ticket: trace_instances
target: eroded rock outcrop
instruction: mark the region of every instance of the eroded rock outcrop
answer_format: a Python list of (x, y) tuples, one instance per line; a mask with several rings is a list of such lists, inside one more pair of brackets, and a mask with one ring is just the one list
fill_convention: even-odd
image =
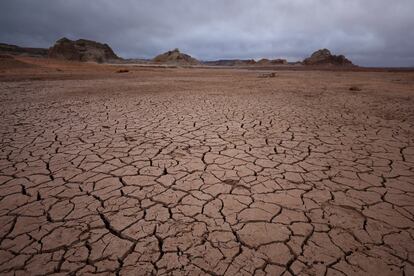
[(100, 63), (109, 61), (114, 60), (118, 60), (119, 58), (113, 51), (109, 45), (85, 39), (80, 39), (75, 41), (65, 38), (63, 38), (57, 41), (56, 41), (55, 45), (50, 48), (48, 53), (48, 57), (55, 58), (76, 61), (91, 61)]
[(343, 55), (332, 55), (330, 51), (327, 49), (320, 49), (312, 54), (310, 57), (306, 58), (303, 62), (304, 65), (329, 65), (348, 66), (353, 66), (353, 63), (349, 60)]
[(176, 47), (176, 49), (164, 53), (157, 56), (153, 59), (154, 62), (161, 63), (170, 64), (189, 65), (196, 65), (200, 63), (197, 59), (194, 58), (189, 55), (182, 53)]

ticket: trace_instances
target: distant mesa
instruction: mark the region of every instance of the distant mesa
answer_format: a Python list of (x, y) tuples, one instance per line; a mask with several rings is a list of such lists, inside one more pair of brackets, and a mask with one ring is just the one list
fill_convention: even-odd
[(212, 66), (232, 66), (236, 65), (237, 60), (227, 60), (223, 59), (221, 60), (203, 61), (204, 66), (205, 65)]
[(52, 58), (75, 61), (80, 61), (84, 62), (89, 61), (101, 63), (120, 59), (114, 52), (109, 45), (89, 40), (83, 39), (76, 40), (74, 41), (66, 38), (62, 38), (57, 41), (48, 51), (48, 56)]
[(288, 64), (287, 60), (285, 59), (275, 59), (270, 61), (272, 65), (273, 64), (281, 64), (285, 65)]
[(283, 59), (277, 59), (271, 60), (264, 58), (262, 59), (261, 59), (255, 64), (260, 65), (283, 65), (287, 64), (287, 60)]
[(242, 60), (240, 59), (221, 59), (223, 60), (207, 61), (203, 62), (203, 64), (213, 66), (238, 66), (251, 65), (255, 65), (256, 63), (257, 62), (253, 59)]
[(189, 55), (182, 53), (177, 48), (171, 51), (168, 51), (155, 57), (152, 62), (168, 64), (185, 65), (197, 65), (201, 63), (198, 60), (194, 58)]
[(320, 49), (312, 54), (311, 56), (305, 59), (304, 58), (303, 64), (306, 65), (330, 65), (349, 66), (354, 66), (352, 62), (342, 55), (332, 55), (330, 51), (327, 49)]
[(287, 60), (283, 59), (276, 59), (272, 60), (264, 58), (256, 62), (254, 59), (244, 59), (246, 60), (240, 59), (228, 59), (212, 61), (207, 61), (203, 62), (203, 64), (213, 66), (253, 66), (251, 65), (260, 66), (283, 65), (287, 64)]
[(255, 65), (256, 63), (257, 62), (253, 59), (249, 59), (247, 60), (243, 60), (241, 61), (241, 65)]
[(46, 57), (48, 52), (48, 50), (43, 48), (39, 48), (21, 47), (14, 45), (2, 43), (0, 43), (0, 54), (7, 55), (27, 56), (38, 57)]
[(260, 59), (259, 62), (258, 60), (256, 64), (259, 65), (270, 65), (270, 60), (265, 58)]

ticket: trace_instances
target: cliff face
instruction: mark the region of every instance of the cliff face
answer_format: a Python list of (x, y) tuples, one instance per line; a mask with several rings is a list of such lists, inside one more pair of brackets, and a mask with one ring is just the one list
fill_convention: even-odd
[(100, 63), (112, 60), (117, 60), (119, 58), (108, 45), (93, 41), (89, 40), (81, 39), (75, 41), (65, 38), (59, 40), (49, 49), (48, 54), (49, 57), (53, 58), (77, 61), (92, 61)]
[(330, 51), (327, 49), (322, 49), (313, 53), (310, 57), (306, 58), (303, 62), (304, 65), (330, 65), (347, 66), (351, 66), (354, 64), (344, 56), (342, 55), (332, 55)]
[(171, 64), (188, 65), (196, 65), (201, 63), (196, 59), (192, 57), (191, 56), (180, 52), (179, 49), (174, 49), (174, 50), (166, 52), (157, 56), (153, 59), (154, 62), (161, 63)]

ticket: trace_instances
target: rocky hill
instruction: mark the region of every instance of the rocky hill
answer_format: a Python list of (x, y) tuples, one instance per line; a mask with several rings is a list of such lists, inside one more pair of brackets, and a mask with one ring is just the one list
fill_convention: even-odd
[(166, 52), (157, 56), (153, 59), (153, 62), (160, 63), (168, 64), (189, 65), (197, 65), (201, 63), (196, 59), (192, 57), (191, 56), (180, 52), (179, 49), (174, 49), (174, 50)]
[(62, 38), (57, 41), (48, 51), (48, 57), (53, 58), (62, 59), (76, 61), (91, 61), (101, 63), (120, 59), (112, 50), (109, 45), (85, 39), (81, 39), (74, 41), (66, 38)]
[(332, 55), (330, 51), (327, 49), (320, 49), (312, 54), (311, 56), (305, 59), (304, 58), (303, 64), (306, 65), (328, 65), (347, 66), (353, 66), (353, 63), (344, 56), (342, 55)]

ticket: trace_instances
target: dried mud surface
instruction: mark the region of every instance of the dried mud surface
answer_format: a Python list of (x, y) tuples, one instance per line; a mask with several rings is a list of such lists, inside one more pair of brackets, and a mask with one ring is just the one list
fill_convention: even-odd
[[(63, 71), (31, 78), (18, 74), (4, 75), (0, 84), (0, 225), (0, 275), (336, 275), (414, 275), (414, 73), (324, 72), (278, 72), (275, 78), (258, 78), (259, 73), (237, 70), (169, 69), (133, 69), (128, 73), (118, 75), (112, 67), (99, 73), (77, 75)], [(362, 91), (348, 91), (355, 84)]]

